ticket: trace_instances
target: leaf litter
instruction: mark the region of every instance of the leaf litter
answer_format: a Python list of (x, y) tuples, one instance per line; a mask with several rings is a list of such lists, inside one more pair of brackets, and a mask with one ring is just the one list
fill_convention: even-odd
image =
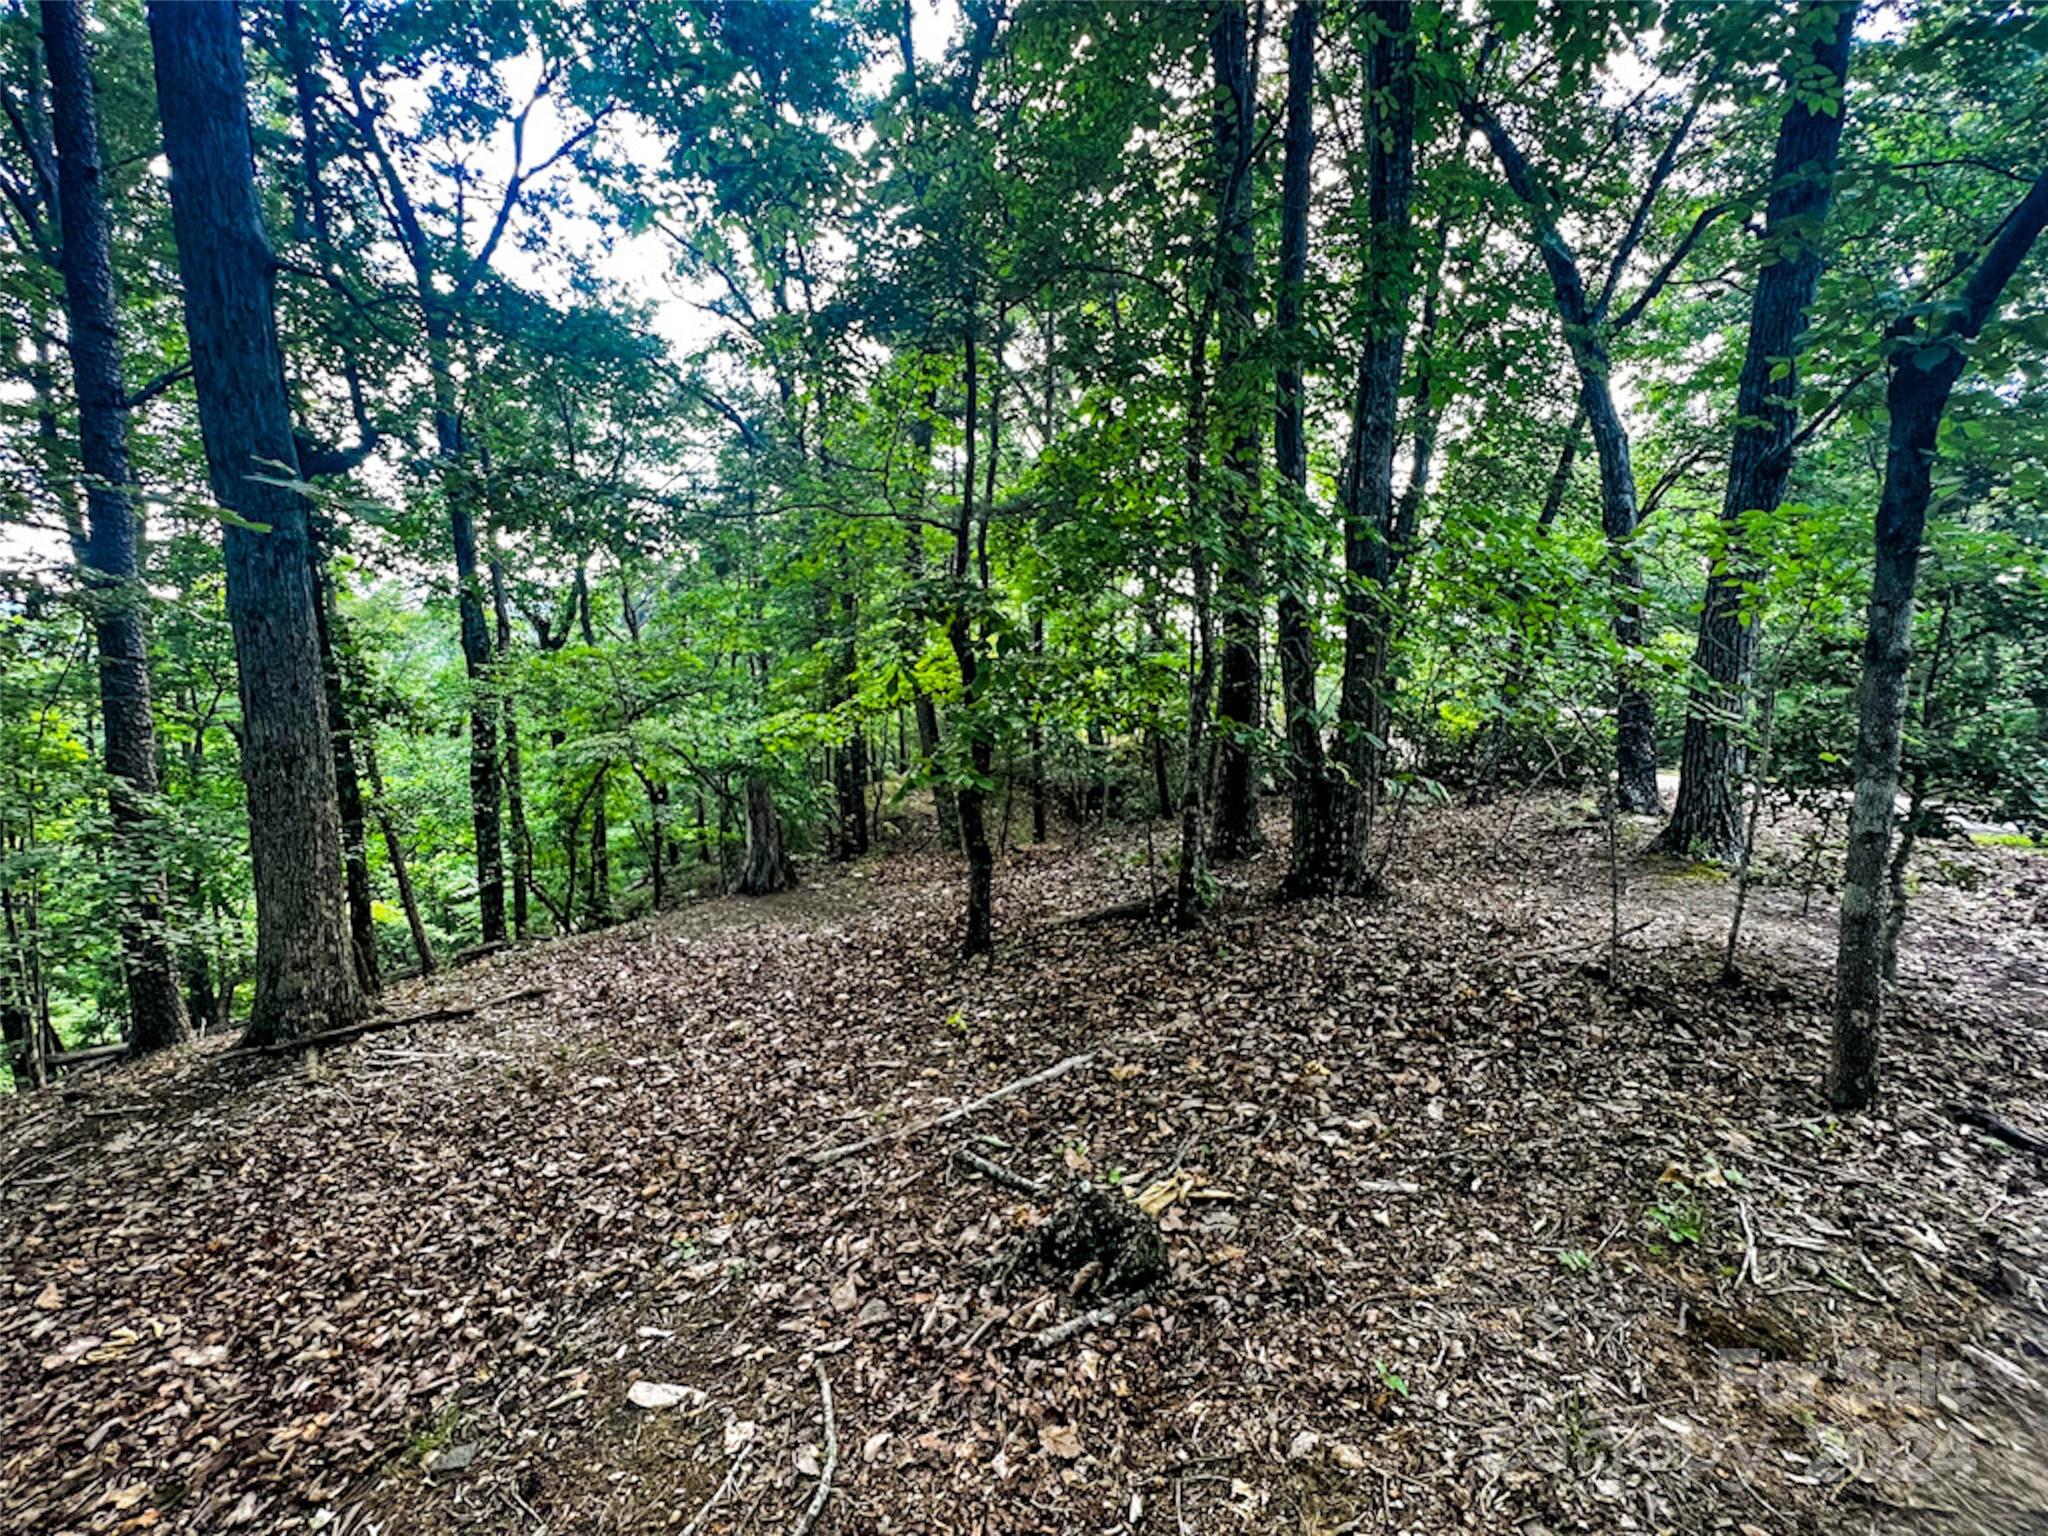
[[(2048, 1126), (2046, 862), (2012, 850), (1974, 850), (1979, 878), (1919, 898), (1878, 1113), (1836, 1124), (1818, 1098), (1832, 924), (1785, 888), (1754, 895), (1743, 978), (1717, 980), (1726, 886), (1632, 862), (1622, 974), (1605, 975), (1601, 831), (1560, 798), (1415, 817), (1388, 901), (1277, 904), (1275, 855), (1227, 871), (1223, 907), (1198, 934), (1072, 918), (1131, 901), (1135, 844), (1117, 837), (1020, 850), (1001, 871), (999, 955), (964, 967), (951, 954), (958, 876), (939, 858), (898, 854), (768, 903), (713, 902), (604, 933), (516, 951), (394, 996), (391, 1011), (477, 1010), (378, 1033), (303, 1063), (233, 1057), (217, 1042), (1, 1106), (0, 1527), (10, 1531), (790, 1531), (1305, 1531), (2022, 1530), (2048, 1506), (2048, 1207), (2040, 1162), (1952, 1121), (1956, 1101)], [(1164, 1240), (1164, 1280), (1111, 1301), (1094, 1276), (1028, 1261), (1077, 1187), (1115, 1196)]]

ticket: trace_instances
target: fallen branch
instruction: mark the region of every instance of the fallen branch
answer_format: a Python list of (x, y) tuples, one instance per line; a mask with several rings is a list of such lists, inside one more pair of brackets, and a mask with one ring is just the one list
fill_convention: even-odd
[(2048, 1157), (2048, 1140), (2014, 1126), (1984, 1109), (1959, 1103), (1951, 1103), (1946, 1107), (1950, 1118), (1960, 1124), (1972, 1127), (2011, 1147), (2038, 1157)]
[(680, 1536), (698, 1536), (710, 1514), (724, 1499), (734, 1486), (752, 1451), (750, 1446), (743, 1447), (721, 1482), (683, 1531)]
[(68, 1069), (116, 1059), (128, 1054), (128, 1047), (124, 1042), (108, 1045), (56, 1053), (48, 1058), (47, 1065), (53, 1069)]
[(1365, 1193), (1414, 1195), (1421, 1193), (1421, 1185), (1410, 1181), (1396, 1180), (1364, 1180), (1355, 1182), (1350, 1187), (1354, 1192)]
[(350, 1042), (361, 1037), (411, 1025), (463, 1019), (494, 1008), (547, 995), (545, 986), (532, 986), (472, 1005), (439, 1006), (402, 1015), (376, 1016), (351, 1024), (305, 1036), (236, 1049), (223, 1053), (224, 1058), (277, 1054)]
[(1066, 1321), (1040, 1331), (1032, 1337), (1031, 1348), (1034, 1353), (1045, 1353), (1096, 1327), (1115, 1323), (1157, 1295), (1157, 1289), (1148, 1289), (1100, 1306)]
[(820, 1392), (825, 1440), (823, 1461), (817, 1486), (809, 1503), (793, 1529), (792, 1536), (805, 1536), (821, 1512), (830, 1494), (839, 1454), (831, 1388), (821, 1361), (813, 1361)]
[(909, 1138), (964, 1118), (996, 1103), (1095, 1062), (1095, 1052), (1088, 1052), (1066, 1058), (1039, 1072), (1012, 1082), (982, 1097), (933, 1117), (861, 1140), (805, 1154), (805, 1160), (817, 1166), (827, 1166), (874, 1147)]
[(956, 1149), (953, 1155), (957, 1161), (996, 1183), (1034, 1197), (1043, 1197), (1046, 1188), (1040, 1182), (1018, 1173), (966, 1149)]

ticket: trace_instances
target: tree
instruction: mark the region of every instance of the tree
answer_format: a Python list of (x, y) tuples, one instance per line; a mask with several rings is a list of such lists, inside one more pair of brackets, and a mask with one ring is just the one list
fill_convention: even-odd
[(138, 1055), (182, 1041), (191, 1033), (167, 925), (167, 877), (155, 845), (158, 752), (151, 700), (139, 518), (131, 497), (121, 343), (116, 308), (97, 109), (84, 10), (75, 0), (50, 0), (40, 11), (51, 89), (69, 350), (77, 392), (80, 447), (90, 531), (83, 548), (85, 592), (94, 627), (105, 750), (116, 844), (128, 886), (120, 928), (131, 1017), (129, 1044)]
[(1876, 1098), (1879, 1035), (1890, 922), (1885, 884), (1894, 828), (1906, 686), (1912, 653), (1912, 624), (1940, 424), (1952, 392), (1970, 358), (1968, 346), (1987, 326), (2004, 291), (2048, 222), (2048, 169), (2044, 169), (1985, 246), (1956, 302), (1934, 306), (1930, 321), (1911, 314), (1894, 327), (1886, 360), (1888, 425), (1883, 486), (1875, 516), (1875, 547), (1857, 712), (1854, 788), (1842, 897), (1829, 1099), (1838, 1111), (1866, 1109)]
[(1603, 530), (1608, 542), (1613, 636), (1618, 655), (1615, 685), (1615, 797), (1620, 810), (1647, 815), (1662, 810), (1658, 787), (1654, 704), (1642, 676), (1645, 629), (1643, 578), (1634, 540), (1642, 515), (1631, 444), (1614, 392), (1612, 341), (1644, 315), (1712, 224), (1728, 209), (1726, 203), (1704, 207), (1631, 301), (1616, 310), (1617, 288), (1650, 227), (1658, 199), (1670, 180), (1705, 99), (1703, 88), (1684, 110), (1644, 178), (1640, 194), (1599, 287), (1589, 286), (1580, 257), (1563, 229), (1555, 175), (1539, 171), (1498, 112), (1468, 86), (1458, 100), (1464, 120), (1483, 135), (1526, 219), (1548, 278), (1567, 346), (1578, 374), (1580, 396), (1600, 471)]
[(298, 469), (272, 299), (272, 262), (255, 190), (242, 47), (235, 7), (212, 0), (157, 1), (149, 17), (194, 380), (212, 487), (224, 514), (228, 609), (235, 637), (242, 713), (242, 770), (247, 793), (257, 916), (256, 990), (247, 1033), (254, 1042), (282, 1041), (351, 1023), (362, 1011), (341, 892), (341, 841), (309, 556), (306, 505), (296, 485)]
[(1744, 521), (1776, 511), (1790, 476), (1797, 419), (1798, 361), (1821, 272), (1823, 227), (1827, 216), (1846, 107), (1845, 89), (1856, 4), (1809, 4), (1799, 15), (1805, 50), (1787, 74), (1788, 103), (1779, 129), (1736, 403), (1736, 420), (1721, 518), (1725, 544), (1710, 574), (1700, 618), (1676, 801), (1662, 843), (1671, 850), (1732, 861), (1745, 841), (1740, 795), (1747, 761), (1744, 721), (1761, 628), (1754, 597), (1760, 576), (1745, 549)]
[(1222, 447), (1208, 482), (1219, 525), (1216, 595), (1220, 650), (1217, 701), (1217, 775), (1212, 852), (1217, 859), (1232, 860), (1251, 854), (1260, 844), (1256, 747), (1260, 726), (1263, 585), (1258, 524), (1259, 450), (1257, 418), (1262, 362), (1255, 344), (1255, 236), (1252, 192), (1256, 134), (1257, 71), (1244, 0), (1221, 0), (1211, 15), (1209, 46), (1214, 89), (1213, 136), (1218, 182), (1213, 290), (1217, 352), (1211, 413)]
[(1326, 845), (1335, 856), (1342, 886), (1357, 892), (1369, 883), (1368, 854), (1374, 814), (1391, 728), (1386, 696), (1394, 576), (1402, 556), (1393, 485), (1401, 385), (1414, 271), (1412, 236), (1415, 123), (1415, 50), (1412, 7), (1407, 0), (1377, 0), (1365, 9), (1369, 143), (1368, 152), (1369, 289), (1341, 494), (1345, 557), (1344, 657), (1337, 738), (1348, 783), (1340, 800), (1341, 827)]

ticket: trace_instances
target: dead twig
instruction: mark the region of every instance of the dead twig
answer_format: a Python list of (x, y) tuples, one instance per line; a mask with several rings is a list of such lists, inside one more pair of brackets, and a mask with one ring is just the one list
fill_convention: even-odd
[(680, 1536), (698, 1536), (709, 1516), (735, 1486), (739, 1475), (744, 1468), (753, 1448), (751, 1444), (742, 1448), (721, 1482), (683, 1530)]
[(1157, 1295), (1156, 1289), (1148, 1289), (1100, 1306), (1066, 1321), (1039, 1331), (1032, 1337), (1031, 1348), (1034, 1353), (1045, 1353), (1096, 1327), (1115, 1323)]
[(955, 1160), (996, 1183), (1033, 1197), (1043, 1197), (1046, 1188), (1040, 1182), (1006, 1168), (969, 1150), (957, 1148), (953, 1155)]
[(821, 1361), (813, 1361), (820, 1393), (825, 1443), (819, 1481), (810, 1501), (792, 1531), (792, 1536), (805, 1536), (821, 1512), (830, 1494), (839, 1455), (831, 1387)]
[(1958, 1124), (1971, 1127), (2015, 1149), (2039, 1157), (2048, 1157), (2048, 1140), (2014, 1126), (1985, 1109), (1960, 1103), (1952, 1103), (1947, 1106), (1948, 1116)]
[(805, 1154), (805, 1160), (817, 1166), (827, 1166), (874, 1147), (909, 1138), (967, 1117), (993, 1104), (1064, 1075), (1078, 1068), (1094, 1064), (1095, 1052), (1086, 1052), (1065, 1059), (1039, 1072), (1005, 1085), (986, 1095), (938, 1115), (869, 1138)]

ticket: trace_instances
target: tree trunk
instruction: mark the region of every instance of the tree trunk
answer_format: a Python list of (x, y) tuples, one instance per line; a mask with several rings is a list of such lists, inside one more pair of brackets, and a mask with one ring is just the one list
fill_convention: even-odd
[(340, 887), (341, 840), (308, 553), (305, 505), (297, 491), (264, 482), (280, 464), (295, 476), (297, 462), (272, 301), (272, 262), (254, 186), (247, 93), (237, 11), (230, 4), (158, 1), (148, 10), (179, 261), (201, 423), (214, 495), (234, 515), (224, 533), (228, 607), (238, 662), (242, 716), (242, 768), (247, 793), (258, 929), (255, 999), (248, 1031), (251, 1043), (270, 1043), (352, 1024), (362, 1013)]
[(1252, 373), (1259, 367), (1254, 302), (1255, 234), (1253, 223), (1252, 174), (1256, 136), (1257, 67), (1249, 46), (1247, 12), (1242, 0), (1222, 0), (1215, 10), (1209, 41), (1215, 91), (1214, 146), (1219, 180), (1214, 285), (1218, 352), (1215, 414), (1224, 437), (1224, 461), (1214, 491), (1221, 536), (1216, 601), (1221, 643), (1216, 735), (1218, 763), (1213, 840), (1213, 857), (1225, 861), (1248, 856), (1260, 846), (1256, 743), (1260, 724), (1262, 587), (1256, 497), (1260, 448)]
[(1288, 77), (1283, 148), (1279, 274), (1274, 311), (1281, 356), (1276, 368), (1274, 458), (1285, 511), (1279, 545), (1284, 554), (1277, 620), (1283, 708), (1289, 754), (1291, 809), (1289, 867), (1285, 885), (1290, 895), (1310, 895), (1333, 888), (1341, 865), (1340, 781), (1332, 775), (1318, 711), (1313, 575), (1326, 557), (1307, 490), (1302, 308), (1306, 288), (1314, 130), (1315, 53), (1318, 16), (1317, 0), (1300, 0), (1292, 13), (1287, 42)]
[[(1342, 795), (1341, 822), (1332, 828), (1342, 887), (1361, 892), (1371, 884), (1368, 858), (1380, 783), (1384, 775), (1391, 716), (1387, 694), (1393, 627), (1392, 582), (1404, 552), (1397, 539), (1393, 477), (1409, 297), (1413, 286), (1414, 254), (1411, 236), (1414, 171), (1415, 76), (1412, 8), (1407, 0), (1375, 0), (1368, 8), (1376, 23), (1368, 50), (1368, 96), (1374, 107), (1368, 161), (1372, 297), (1360, 360), (1342, 493), (1346, 574), (1344, 669), (1339, 704), (1339, 746), (1349, 783)], [(1328, 887), (1331, 871), (1318, 870), (1312, 885)]]
[(139, 519), (130, 499), (120, 338), (115, 304), (97, 108), (83, 10), (71, 0), (53, 0), (42, 7), (57, 160), (68, 343), (77, 391), (81, 464), (86, 477), (89, 532), (84, 547), (84, 592), (94, 626), (115, 856), (120, 869), (120, 938), (130, 1012), (129, 1047), (138, 1055), (187, 1039), (191, 1035), (166, 921), (167, 877), (152, 825), (157, 788), (157, 749), (151, 705)]
[[(498, 677), (502, 720), (504, 776), (512, 862), (512, 918), (514, 935), (523, 938), (528, 935), (531, 917), (532, 845), (526, 812), (516, 696)], [(502, 670), (511, 654), (511, 625), (502, 561), (493, 555), (490, 566), (497, 643), (496, 664)]]
[(1964, 344), (1976, 336), (2048, 219), (2048, 171), (2043, 173), (2003, 223), (1971, 276), (1962, 297), (1930, 333), (1902, 327), (1895, 334), (1887, 393), (1889, 424), (1885, 477), (1875, 520), (1875, 553), (1859, 701), (1858, 739), (1853, 760), (1855, 786), (1841, 908), (1833, 1050), (1828, 1092), (1837, 1111), (1867, 1108), (1875, 1099), (1887, 918), (1884, 885), (1898, 783), (1906, 681), (1911, 659), (1911, 625), (1939, 423), (1966, 358)]
[(311, 536), (312, 570), (325, 699), (331, 728), (343, 859), (344, 880), (357, 982), (366, 998), (373, 997), (381, 987), (376, 951), (376, 933), (367, 856), (364, 803), (355, 763), (354, 732), (337, 649), (342, 642), (337, 596), (326, 549), (317, 530)]
[(1208, 729), (1215, 688), (1215, 646), (1210, 555), (1213, 521), (1208, 512), (1205, 478), (1208, 423), (1207, 337), (1215, 306), (1213, 290), (1198, 307), (1190, 335), (1183, 443), (1189, 550), (1193, 595), (1194, 664), (1190, 683), (1184, 776), (1180, 805), (1180, 847), (1174, 899), (1174, 921), (1182, 930), (1194, 927), (1207, 900), (1206, 808), (1214, 767), (1213, 739)]
[(1657, 781), (1654, 705), (1642, 681), (1644, 625), (1642, 576), (1632, 544), (1640, 517), (1629, 439), (1612, 394), (1606, 315), (1590, 298), (1575, 252), (1555, 221), (1550, 196), (1538, 186), (1535, 172), (1496, 115), (1468, 98), (1460, 104), (1468, 122), (1486, 136), (1510, 188), (1531, 217), (1536, 245), (1552, 284), (1556, 306), (1580, 382), (1580, 398), (1599, 463), (1602, 498), (1602, 524), (1608, 547), (1612, 611), (1611, 628), (1619, 654), (1615, 684), (1616, 762), (1615, 803), (1622, 811), (1652, 815), (1662, 810)]
[(366, 730), (363, 740), (366, 770), (372, 790), (374, 816), (378, 824), (422, 976), (431, 976), (437, 971), (437, 962), (410, 876), (408, 861), (395, 819), (388, 806), (377, 758), (373, 731)]
[[(967, 602), (968, 584), (974, 577), (976, 427), (978, 411), (978, 350), (971, 297), (965, 344), (965, 461), (952, 564), (954, 591), (947, 633), (961, 676), (961, 726), (968, 739), (970, 776), (956, 793), (961, 837), (968, 866), (968, 887), (962, 953), (966, 958), (993, 951), (992, 893), (994, 858), (985, 822), (986, 788), (993, 773), (993, 748), (986, 722), (978, 716), (981, 656)], [(987, 570), (984, 562), (979, 568), (985, 593)]]
[(842, 549), (840, 607), (842, 629), (838, 703), (846, 717), (850, 728), (848, 737), (835, 756), (835, 783), (838, 817), (837, 854), (842, 861), (864, 856), (869, 850), (865, 797), (867, 770), (866, 742), (857, 717), (858, 624), (859, 618), (858, 596), (854, 590), (851, 564)]
[[(1822, 267), (1821, 232), (1828, 213), (1846, 103), (1844, 92), (1856, 5), (1838, 4), (1831, 29), (1816, 33), (1801, 67), (1787, 81), (1793, 97), (1780, 123), (1763, 239), (1763, 265), (1753, 291), (1747, 344), (1738, 385), (1736, 421), (1721, 519), (1723, 548), (1709, 577), (1698, 632), (1675, 806), (1660, 844), (1670, 852), (1733, 861), (1743, 842), (1742, 786), (1746, 775), (1746, 722), (1760, 631), (1752, 596), (1761, 575), (1747, 549), (1745, 522), (1751, 515), (1776, 510), (1789, 479), (1797, 414), (1798, 360)], [(1818, 77), (1831, 81), (1832, 109), (1817, 111), (1809, 104)], [(1828, 6), (1808, 6), (1807, 24), (1827, 19)]]
[[(1034, 695), (1028, 733), (1028, 749), (1030, 765), (1032, 834), (1034, 843), (1044, 844), (1048, 835), (1048, 794), (1041, 701)], [(1045, 651), (1045, 628), (1042, 615), (1034, 614), (1031, 627), (1032, 655), (1040, 670), (1042, 690), (1043, 662)]]
[(491, 671), (492, 647), (484, 613), (477, 558), (473, 478), (468, 469), (452, 355), (451, 319), (425, 273), (421, 276), (421, 301), (432, 388), (434, 422), (455, 567), (460, 639), (470, 691), (470, 787), (481, 936), (485, 943), (501, 942), (507, 937), (501, 815), (502, 791), (498, 753), (498, 714)]
[(749, 896), (767, 895), (793, 887), (797, 883), (796, 872), (784, 848), (782, 829), (769, 782), (763, 774), (749, 774), (745, 783), (745, 860), (734, 893)]

